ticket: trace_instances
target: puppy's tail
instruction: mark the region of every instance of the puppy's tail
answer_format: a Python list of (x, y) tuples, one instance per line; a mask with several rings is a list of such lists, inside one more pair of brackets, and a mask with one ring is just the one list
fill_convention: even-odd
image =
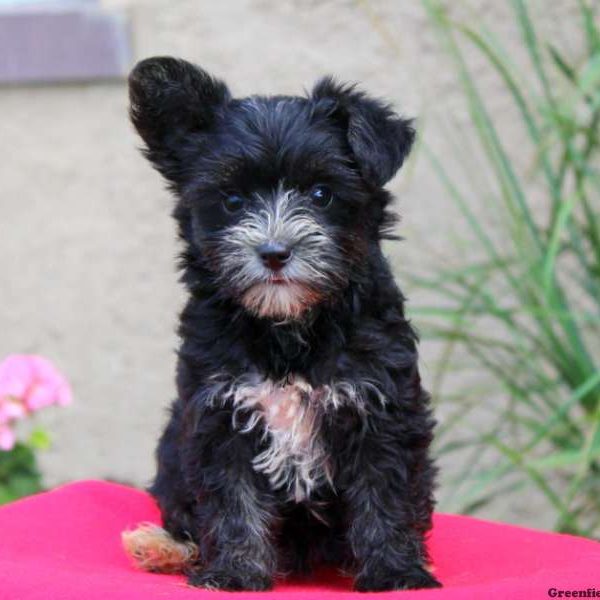
[(198, 556), (198, 547), (191, 541), (181, 542), (176, 540), (163, 528), (151, 523), (143, 523), (133, 530), (124, 531), (121, 536), (123, 546), (127, 554), (131, 556), (139, 568), (150, 572), (171, 573), (180, 573), (197, 560)]

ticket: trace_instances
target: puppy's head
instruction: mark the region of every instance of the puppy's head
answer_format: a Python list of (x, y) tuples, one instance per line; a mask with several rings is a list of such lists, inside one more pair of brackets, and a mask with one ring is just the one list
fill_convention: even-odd
[(396, 173), (409, 151), (415, 134), (410, 122), (395, 115), (387, 106), (329, 78), (322, 79), (307, 97), (286, 96), (233, 98), (224, 84), (190, 63), (169, 57), (146, 59), (136, 66), (130, 77), (131, 119), (146, 144), (145, 154), (168, 181), (179, 199), (175, 214), (187, 247), (185, 255), (187, 268), (201, 267), (208, 272), (217, 293), (261, 317), (276, 319), (299, 319), (318, 304), (334, 301), (363, 270), (370, 249), (377, 244), (389, 219), (385, 209), (391, 197), (381, 187)]

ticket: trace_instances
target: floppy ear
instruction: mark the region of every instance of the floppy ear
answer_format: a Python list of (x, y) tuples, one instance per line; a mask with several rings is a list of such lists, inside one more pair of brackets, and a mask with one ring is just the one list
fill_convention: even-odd
[(147, 155), (168, 178), (163, 162), (176, 160), (180, 144), (190, 134), (197, 133), (209, 128), (214, 120), (215, 111), (230, 100), (230, 94), (224, 83), (214, 78), (198, 67), (186, 61), (169, 57), (152, 57), (139, 62), (132, 71), (129, 78), (130, 116), (135, 127), (147, 146)]
[(387, 105), (356, 90), (354, 86), (339, 84), (330, 77), (325, 77), (316, 84), (312, 93), (312, 100), (319, 102), (335, 100), (336, 108), (330, 112), (332, 118), (337, 118), (345, 129), (348, 142), (363, 178), (372, 185), (380, 187), (390, 180), (401, 166), (409, 152), (415, 137), (415, 131), (411, 120), (401, 118)]

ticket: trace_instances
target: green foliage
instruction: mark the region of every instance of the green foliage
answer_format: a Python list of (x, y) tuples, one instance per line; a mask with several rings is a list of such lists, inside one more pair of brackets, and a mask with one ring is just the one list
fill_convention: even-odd
[[(476, 137), (476, 156), (465, 149), (458, 160), (464, 161), (473, 175), (469, 190), (456, 181), (454, 169), (426, 149), (434, 170), (463, 217), (472, 239), (468, 257), (456, 266), (443, 265), (432, 277), (415, 277), (416, 283), (434, 295), (430, 305), (415, 310), (425, 334), (443, 342), (445, 348), (437, 377), (438, 384), (461, 367), (460, 359), (492, 377), (500, 398), (488, 403), (483, 392), (466, 386), (455, 398), (440, 398), (452, 404), (454, 413), (440, 429), (440, 452), (472, 452), (452, 491), (453, 509), (470, 512), (479, 510), (495, 497), (524, 492), (533, 484), (555, 511), (555, 529), (592, 536), (600, 531), (600, 151), (600, 29), (590, 4), (580, 0), (577, 22), (584, 48), (572, 57), (542, 35), (527, 0), (511, 0), (512, 13), (521, 35), (519, 48), (504, 42), (484, 24), (454, 20), (441, 0), (423, 0), (444, 48), (456, 68)], [(521, 163), (528, 146), (513, 148), (497, 127), (489, 99), (480, 92), (469, 59), (474, 55), (483, 60), (512, 100), (523, 138), (530, 147), (534, 166), (528, 169)], [(471, 410), (484, 406), (492, 415), (486, 415), (487, 431), (473, 431), (466, 423)], [(471, 165), (481, 163), (489, 176), (481, 184)], [(441, 394), (449, 386), (437, 385)]]
[(9, 451), (0, 451), (0, 505), (43, 490), (42, 489), (41, 476), (38, 470), (33, 447), (19, 442)]

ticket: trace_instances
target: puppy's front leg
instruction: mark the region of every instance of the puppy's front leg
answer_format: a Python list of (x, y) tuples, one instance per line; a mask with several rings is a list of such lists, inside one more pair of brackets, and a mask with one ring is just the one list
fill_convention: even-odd
[(231, 410), (216, 410), (211, 413), (202, 415), (194, 433), (186, 442), (182, 459), (188, 485), (197, 490), (198, 498), (196, 519), (198, 526), (201, 563), (189, 573), (189, 584), (211, 589), (234, 590), (265, 590), (271, 587), (276, 564), (276, 553), (271, 539), (275, 517), (274, 504), (263, 476), (255, 472), (251, 462), (258, 443), (258, 434), (254, 432), (241, 433), (232, 429)]
[(356, 571), (355, 588), (359, 591), (376, 591), (440, 587), (439, 583), (426, 569), (428, 558), (424, 543), (425, 531), (429, 528), (430, 508), (425, 506), (431, 491), (431, 479), (426, 472), (430, 470), (424, 450), (403, 448), (390, 430), (383, 428), (364, 440), (352, 468), (351, 483), (345, 491), (349, 522), (348, 537), (354, 558)]

